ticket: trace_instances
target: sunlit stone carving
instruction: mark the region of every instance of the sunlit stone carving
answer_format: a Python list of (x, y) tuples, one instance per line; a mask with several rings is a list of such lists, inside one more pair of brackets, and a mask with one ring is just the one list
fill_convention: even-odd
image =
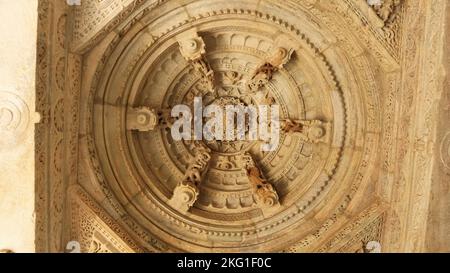
[(248, 81), (247, 88), (252, 92), (256, 92), (265, 85), (272, 79), (274, 73), (283, 68), (289, 61), (294, 51), (293, 49), (287, 49), (282, 47), (278, 47), (275, 51), (273, 55), (257, 68), (254, 74), (249, 82)]
[(260, 169), (256, 165), (251, 155), (247, 154), (244, 157), (244, 162), (248, 177), (253, 189), (255, 196), (256, 202), (263, 210), (263, 214), (272, 214), (273, 210), (279, 208), (280, 204), (279, 201), (279, 197), (275, 189), (264, 177)]
[(214, 71), (212, 69), (205, 56), (206, 52), (206, 46), (203, 40), (197, 33), (193, 32), (189, 32), (181, 36), (180, 36), (178, 41), (180, 49), (182, 55), (202, 76), (202, 82), (208, 91), (214, 92), (216, 87)]
[(293, 134), (300, 137), (303, 141), (313, 143), (328, 142), (330, 136), (331, 124), (329, 123), (318, 120), (305, 121), (301, 120), (290, 120), (288, 119), (281, 122), (281, 128), (285, 133), (289, 134)]
[(207, 171), (208, 164), (211, 158), (209, 150), (205, 149), (198, 149), (196, 155), (192, 160), (185, 173), (183, 181), (175, 188), (172, 198), (169, 200), (169, 204), (174, 208), (184, 213), (188, 211), (192, 207), (196, 201), (199, 195), (199, 186), (202, 181), (202, 178)]
[[(71, 95), (80, 99), (82, 114), (79, 119), (63, 124), (65, 133), (78, 123), (81, 134), (80, 147), (68, 147), (72, 141), (64, 141), (63, 151), (81, 151), (65, 163), (62, 175), (73, 169), (83, 184), (113, 216), (124, 215), (114, 221), (121, 225), (149, 251), (239, 252), (294, 251), (353, 251), (362, 241), (387, 239), (382, 245), (389, 251), (396, 245), (419, 249), (426, 226), (424, 219), (428, 205), (427, 197), (430, 171), (423, 162), (432, 162), (427, 148), (438, 142), (431, 133), (434, 125), (429, 123), (437, 109), (432, 86), (440, 82), (428, 67), (435, 66), (439, 52), (430, 42), (440, 36), (422, 31), (426, 26), (438, 29), (441, 8), (418, 12), (424, 7), (433, 4), (411, 1), (406, 9), (396, 7), (390, 14), (389, 0), (377, 13), (363, 1), (252, 1), (189, 0), (185, 1), (143, 1), (139, 0), (118, 15), (112, 11), (100, 22), (93, 20), (104, 13), (93, 4), (83, 4), (86, 16), (75, 16), (78, 26), (76, 52), (82, 52), (81, 90)], [(212, 150), (206, 169), (193, 167), (190, 158), (197, 155), (196, 148), (185, 141), (174, 141), (168, 128), (172, 122), (166, 109), (182, 104), (190, 106), (196, 97), (202, 97), (205, 107), (215, 102), (248, 105), (280, 105), (280, 119), (294, 119), (284, 128), (277, 151), (261, 153), (260, 142), (217, 141), (200, 143)], [(117, 102), (126, 102), (134, 106), (151, 106), (158, 114), (158, 130), (151, 134), (125, 134), (126, 116), (122, 107), (110, 107)], [(52, 105), (41, 107), (46, 122), (47, 109), (53, 109), (54, 88), (46, 85), (55, 75), (52, 70), (41, 74), (42, 84), (38, 84), (42, 102), (51, 101)], [(40, 66), (57, 67), (47, 53), (52, 47), (39, 46)], [(42, 154), (54, 159), (51, 142), (41, 144)], [(246, 152), (251, 154), (257, 166), (247, 167), (241, 162)], [(74, 220), (74, 227), (83, 226), (82, 237), (91, 238), (91, 228)], [(379, 201), (395, 200), (386, 215)], [(53, 161), (40, 167), (54, 177)], [(62, 112), (63, 122), (68, 120), (68, 113), (56, 105), (53, 115)], [(425, 51), (421, 46), (399, 47), (421, 37), (415, 45), (428, 45)], [(411, 164), (415, 172), (397, 184)], [(44, 189), (48, 185), (45, 174), (38, 173)], [(72, 84), (60, 79), (69, 78), (61, 74), (57, 79), (69, 88)], [(64, 88), (64, 106), (72, 104)], [(77, 137), (79, 133), (76, 125), (69, 135)], [(428, 14), (437, 21), (428, 21), (420, 14)], [(422, 83), (419, 79), (424, 73), (430, 80)], [(375, 209), (366, 213), (364, 209), (372, 204)], [(121, 0), (102, 1), (122, 5)], [(407, 215), (402, 213), (407, 206), (412, 208)], [(44, 203), (52, 204), (54, 194)], [(296, 121), (315, 118), (322, 121)], [(53, 237), (64, 238), (56, 231)], [(406, 243), (394, 238), (407, 238)], [(47, 216), (48, 211), (36, 209)], [(50, 141), (60, 140), (52, 135)], [(404, 225), (403, 218), (412, 225)]]
[(193, 206), (197, 199), (199, 195), (199, 191), (195, 184), (189, 181), (182, 181), (174, 190), (173, 196), (169, 201), (169, 205), (178, 210), (182, 212), (186, 212)]

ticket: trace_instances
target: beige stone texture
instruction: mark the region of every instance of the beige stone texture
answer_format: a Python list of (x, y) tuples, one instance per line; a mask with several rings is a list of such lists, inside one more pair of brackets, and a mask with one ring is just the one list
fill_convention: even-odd
[(20, 0), (14, 1), (0, 0), (0, 32), (1, 36), (0, 43), (0, 249), (8, 249), (15, 252), (35, 252), (35, 225), (34, 204), (35, 200), (34, 183), (34, 123), (36, 119), (34, 112), (37, 23), (37, 0)]

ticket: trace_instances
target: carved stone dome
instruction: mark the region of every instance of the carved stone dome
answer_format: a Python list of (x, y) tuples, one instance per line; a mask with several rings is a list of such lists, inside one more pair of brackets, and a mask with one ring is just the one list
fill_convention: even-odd
[[(112, 39), (105, 50), (89, 95), (87, 132), (89, 137), (88, 145), (96, 175), (105, 198), (104, 202), (144, 245), (149, 243), (146, 238), (154, 236), (170, 249), (192, 251), (278, 251), (295, 242), (307, 245), (314, 239), (315, 222), (322, 223), (322, 228), (328, 229), (349, 205), (372, 163), (377, 144), (372, 133), (379, 130), (377, 88), (366, 83), (372, 80), (372, 68), (366, 57), (354, 55), (362, 49), (342, 23), (334, 25), (347, 39), (328, 41), (328, 30), (313, 24), (314, 11), (294, 2), (280, 6), (264, 2), (257, 6), (251, 1), (240, 1), (239, 9), (233, 9), (229, 1), (212, 1), (206, 7), (195, 1), (189, 1), (182, 7), (169, 2), (141, 12), (138, 18), (128, 21), (119, 34)], [(175, 141), (172, 137), (170, 111), (176, 104), (192, 105), (194, 97), (201, 97), (204, 106), (214, 103), (220, 105), (279, 105), (282, 124), (280, 143), (275, 151), (261, 152), (262, 141)], [(291, 3), (301, 15), (289, 9)]]

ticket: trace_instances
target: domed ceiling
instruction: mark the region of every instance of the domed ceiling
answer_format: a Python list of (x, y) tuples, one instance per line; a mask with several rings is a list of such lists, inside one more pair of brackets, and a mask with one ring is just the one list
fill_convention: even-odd
[[(358, 59), (366, 74), (351, 69), (352, 54), (363, 51), (351, 35), (345, 42), (351, 49), (331, 47), (327, 31), (311, 23), (307, 16), (294, 16), (287, 5), (277, 6), (266, 2), (249, 9), (253, 2), (239, 4), (240, 9), (226, 9), (233, 6), (222, 1), (215, 1), (207, 5), (197, 2), (179, 6), (156, 7), (151, 14), (143, 16), (112, 43), (104, 67), (100, 68), (101, 75), (91, 92), (89, 129), (93, 138), (90, 149), (97, 151), (97, 159), (113, 203), (134, 221), (179, 249), (188, 251), (203, 250), (232, 251), (280, 250), (288, 240), (297, 241), (305, 236), (302, 232), (310, 217), (319, 214), (330, 217), (338, 205), (345, 206), (352, 197), (351, 186), (355, 192), (363, 181), (355, 181), (354, 176), (365, 166), (366, 170), (374, 162), (369, 151), (376, 150), (379, 118), (377, 86), (366, 86), (361, 80), (375, 82), (367, 72), (372, 70), (368, 58), (362, 56)], [(204, 105), (279, 105), (282, 123), (280, 143), (275, 151), (261, 152), (262, 141), (177, 141), (172, 138), (170, 109), (179, 104), (193, 105), (194, 97), (201, 97)]]
[[(257, 252), (262, 251), (360, 251), (368, 241), (381, 241), (387, 208), (378, 180), (381, 166), (394, 160), (387, 157), (391, 136), (386, 132), (392, 124), (391, 116), (395, 106), (389, 105), (389, 96), (395, 93), (401, 54), (399, 45), (404, 8), (401, 1), (387, 1), (381, 6), (370, 7), (365, 1), (249, 1), (220, 0), (200, 1), (124, 1), (104, 0), (74, 9), (75, 18), (103, 18), (97, 23), (75, 19), (72, 48), (82, 53), (80, 83), (79, 150), (78, 177), (69, 191), (75, 196), (72, 205), (72, 234), (85, 238), (102, 234), (94, 245), (91, 239), (83, 239), (83, 248), (100, 250), (105, 240), (114, 245), (114, 250), (127, 251)], [(194, 105), (194, 98), (201, 98), (202, 105), (243, 106), (279, 105), (281, 119), (279, 144), (274, 150), (265, 152), (260, 140), (188, 140), (176, 141), (170, 131), (176, 120), (170, 112), (177, 105)], [(104, 215), (97, 231), (82, 226), (97, 221), (98, 215)]]

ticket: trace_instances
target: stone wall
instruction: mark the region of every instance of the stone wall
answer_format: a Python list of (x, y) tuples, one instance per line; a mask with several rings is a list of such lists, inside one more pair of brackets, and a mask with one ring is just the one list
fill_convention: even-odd
[[(264, 1), (209, 0), (206, 6), (199, 0), (187, 0), (181, 9), (177, 1), (99, 0), (83, 1), (83, 6), (67, 6), (65, 0), (0, 0), (0, 252), (63, 252), (69, 240), (80, 241), (83, 252), (215, 251), (223, 249), (291, 252), (354, 252), (367, 250), (365, 245), (369, 241), (380, 241), (383, 252), (450, 251), (450, 77), (443, 84), (443, 72), (450, 69), (449, 46), (441, 67), (445, 0), (403, 1), (403, 6), (390, 1), (378, 8), (368, 6), (364, 0), (329, 1)], [(120, 143), (146, 143), (136, 132), (116, 131), (121, 126), (122, 106), (153, 104), (173, 87), (159, 67), (196, 77), (178, 51), (175, 34), (186, 28), (198, 29), (195, 38), (207, 44), (210, 59), (221, 59), (220, 49), (231, 48), (240, 60), (247, 58), (249, 65), (264, 61), (269, 50), (267, 43), (274, 48), (280, 41), (289, 44), (297, 52), (283, 73), (292, 72), (308, 101), (304, 104), (308, 114), (297, 114), (308, 119), (335, 121), (335, 140), (310, 149), (316, 151), (308, 168), (298, 172), (281, 172), (276, 164), (261, 168), (281, 192), (293, 192), (286, 185), (314, 185), (305, 200), (280, 198), (286, 217), (271, 221), (268, 226), (256, 225), (245, 232), (235, 232), (233, 227), (218, 232), (210, 229), (212, 220), (220, 223), (236, 218), (236, 224), (250, 217), (263, 220), (264, 210), (248, 209), (231, 196), (228, 207), (219, 202), (228, 190), (213, 192), (192, 208), (191, 214), (178, 213), (165, 206), (189, 161), (169, 145), (140, 145), (149, 148), (142, 154), (153, 155), (142, 162), (152, 162), (152, 167), (123, 153), (136, 148), (132, 145), (121, 149)], [(152, 181), (150, 188), (162, 189), (154, 177), (172, 177), (169, 188), (155, 194), (158, 198), (149, 197), (138, 187), (143, 171), (153, 174), (142, 181)], [(226, 73), (224, 62), (201, 60), (210, 69), (217, 70), (221, 84), (236, 80), (239, 73)], [(181, 243), (146, 221), (149, 216), (165, 227), (160, 229), (190, 236), (197, 244)], [(246, 20), (255, 20), (255, 27), (283, 34), (278, 41), (247, 28)], [(123, 94), (131, 94), (126, 88), (141, 85), (153, 97), (145, 97), (145, 92), (134, 101)], [(230, 180), (230, 166), (214, 158), (215, 172)], [(188, 226), (190, 217), (208, 217), (205, 226)], [(271, 240), (294, 229), (297, 235), (274, 244)], [(289, 92), (289, 81), (280, 76), (273, 82)], [(112, 153), (118, 158), (114, 175), (107, 164)], [(317, 174), (317, 183), (312, 183), (311, 173), (324, 167), (326, 176)], [(320, 163), (330, 145), (332, 151), (329, 163)], [(235, 27), (223, 28), (222, 19), (232, 19)], [(162, 79), (168, 87), (158, 93), (155, 86)], [(165, 160), (154, 156), (167, 152), (176, 160)], [(235, 166), (236, 171), (246, 182), (248, 172), (238, 173), (244, 166)], [(236, 189), (253, 198), (252, 188)], [(131, 210), (129, 203), (142, 209), (144, 215)], [(233, 48), (220, 38), (229, 35)], [(333, 90), (336, 94), (329, 101), (323, 99)], [(285, 184), (277, 173), (287, 173)], [(236, 203), (243, 217), (237, 219)], [(133, 141), (115, 141), (135, 136)], [(108, 120), (98, 113), (110, 113)], [(288, 104), (289, 110), (302, 107)], [(170, 44), (161, 37), (171, 36)], [(159, 59), (172, 61), (161, 65)], [(160, 10), (172, 11), (171, 17)], [(309, 84), (307, 80), (323, 77)], [(241, 74), (251, 76), (244, 68)], [(221, 218), (228, 213), (234, 218)], [(300, 158), (300, 155), (279, 158)], [(164, 204), (151, 202), (162, 199)], [(308, 158), (308, 149), (302, 148)]]
[(0, 32), (2, 37), (0, 41), (0, 173), (0, 250), (10, 250), (16, 252), (31, 252), (35, 251), (34, 237), (35, 231), (34, 224), (35, 220), (34, 215), (34, 121), (38, 120), (34, 113), (35, 97), (35, 73), (36, 51), (37, 15), (37, 0), (0, 0)]

